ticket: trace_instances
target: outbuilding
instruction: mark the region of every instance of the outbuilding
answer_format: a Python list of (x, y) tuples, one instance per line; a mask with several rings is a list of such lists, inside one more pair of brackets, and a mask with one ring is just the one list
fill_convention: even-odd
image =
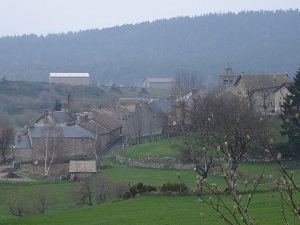
[(89, 73), (50, 73), (49, 78), (49, 83), (61, 84), (80, 85), (88, 85), (90, 84), (89, 77)]

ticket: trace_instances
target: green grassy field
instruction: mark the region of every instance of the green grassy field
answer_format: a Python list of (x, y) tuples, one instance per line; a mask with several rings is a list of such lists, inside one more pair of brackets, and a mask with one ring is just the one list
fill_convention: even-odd
[[(49, 181), (42, 179), (36, 179), (36, 181), (27, 183), (0, 183), (0, 224), (50, 224), (84, 224), (88, 225), (103, 224), (123, 224), (121, 225), (141, 224), (223, 224), (222, 220), (218, 218), (217, 214), (205, 204), (199, 202), (197, 196), (192, 194), (186, 195), (144, 195), (128, 200), (123, 200), (90, 207), (73, 208), (74, 203), (69, 194), (70, 190), (80, 182), (58, 181)], [(280, 212), (280, 201), (270, 196), (269, 190), (274, 190), (274, 179), (278, 177), (279, 172), (275, 163), (271, 162), (265, 163), (244, 162), (240, 164), (237, 171), (238, 189), (242, 191), (244, 181), (248, 181), (248, 192), (242, 195), (247, 196), (253, 187), (253, 181), (257, 180), (264, 167), (264, 177), (258, 188), (249, 209), (252, 216), (253, 221), (259, 221), (259, 224), (284, 224), (283, 218)], [(179, 183), (178, 174), (186, 185), (192, 190), (196, 190), (196, 173), (191, 170), (166, 170), (133, 168), (123, 164), (118, 164), (111, 158), (104, 158), (103, 161), (111, 167), (100, 171), (93, 176), (105, 176), (115, 183), (121, 181), (133, 185), (141, 182), (147, 185), (161, 186), (167, 182), (174, 183)], [(45, 215), (33, 215), (22, 218), (14, 217), (9, 211), (5, 202), (8, 197), (21, 189), (30, 192), (35, 186), (44, 185), (56, 193), (57, 197), (56, 204), (52, 206)], [(162, 155), (176, 156), (179, 153), (171, 147), (174, 143), (174, 139), (169, 139), (158, 142), (134, 146), (124, 150), (120, 153), (125, 156), (135, 158)], [(222, 177), (211, 173), (206, 180), (210, 183), (216, 183), (221, 190), (225, 189), (226, 185)], [(287, 162), (286, 165), (293, 168), (295, 175), (295, 183), (300, 184), (300, 169), (291, 162)], [(233, 202), (229, 202), (228, 197), (223, 194), (222, 199), (233, 207)], [(205, 198), (212, 196), (205, 188)], [(300, 201), (299, 193), (293, 195)], [(204, 219), (200, 217), (200, 213), (204, 213)], [(275, 191), (274, 196), (279, 195)]]
[(177, 157), (180, 153), (178, 149), (177, 150), (172, 147), (177, 144), (177, 140), (174, 138), (169, 138), (171, 139), (166, 139), (155, 142), (148, 143), (141, 145), (137, 145), (131, 146), (120, 151), (119, 154), (128, 158), (142, 158), (158, 156), (162, 157), (164, 156)]
[[(1, 224), (11, 225), (16, 224), (28, 225), (37, 224), (49, 224), (54, 225), (63, 224), (82, 225), (80, 224), (91, 225), (100, 224), (111, 225), (120, 224), (125, 225), (146, 224), (144, 225), (159, 224), (180, 225), (185, 224), (189, 225), (194, 224), (222, 224), (222, 220), (206, 205), (199, 202), (197, 196), (185, 195), (172, 196), (164, 195), (146, 195), (127, 200), (90, 207), (84, 207), (67, 211), (61, 211), (53, 212), (43, 215), (39, 215), (21, 218), (8, 218), (2, 217)], [(275, 203), (272, 198), (264, 193), (257, 193), (254, 198), (249, 210), (252, 217), (253, 221), (257, 221), (261, 224), (284, 224), (280, 211), (280, 205)], [(200, 213), (203, 213), (204, 218), (201, 218)]]
[[(76, 182), (60, 181), (36, 181), (38, 182), (11, 184), (13, 183), (0, 183), (0, 196), (1, 200), (0, 209), (0, 224), (107, 224), (209, 224), (220, 224), (222, 223), (214, 211), (204, 204), (199, 202), (197, 195), (180, 195), (176, 196), (162, 195), (150, 195), (142, 196), (129, 200), (124, 200), (112, 203), (108, 203), (97, 206), (72, 209), (73, 203), (68, 194), (70, 188), (77, 184)], [(44, 215), (37, 215), (21, 218), (14, 217), (9, 212), (4, 200), (7, 195), (14, 191), (17, 186), (28, 191), (38, 185), (45, 185), (55, 192), (58, 197), (57, 203)], [(174, 182), (178, 183), (177, 173), (180, 173), (182, 179), (190, 189), (195, 189), (196, 174), (191, 170), (183, 171), (131, 168), (124, 165), (117, 165), (113, 164), (111, 168), (99, 172), (96, 176), (103, 175), (115, 182), (120, 181), (126, 182), (130, 181), (132, 185), (142, 181), (145, 184), (154, 185), (158, 186), (168, 182)], [(260, 221), (260, 224), (282, 224), (283, 222), (280, 211), (280, 202), (270, 196), (269, 192), (266, 190), (274, 186), (268, 175), (269, 173), (276, 178), (277, 171), (274, 163), (267, 163), (265, 170), (265, 177), (259, 187), (259, 192), (256, 193), (250, 208), (254, 221)], [(249, 180), (249, 189), (252, 189), (251, 180), (260, 174), (264, 165), (261, 163), (242, 163), (238, 169), (241, 170), (239, 186), (242, 186), (244, 180)], [(210, 174), (207, 180), (211, 183), (217, 183), (221, 190), (226, 187), (221, 177)], [(300, 171), (295, 169), (296, 179), (298, 184)], [(200, 212), (205, 214), (204, 220), (200, 218)], [(206, 194), (207, 199), (212, 194)], [(225, 202), (228, 197), (224, 196)], [(268, 217), (265, 215), (273, 215)]]

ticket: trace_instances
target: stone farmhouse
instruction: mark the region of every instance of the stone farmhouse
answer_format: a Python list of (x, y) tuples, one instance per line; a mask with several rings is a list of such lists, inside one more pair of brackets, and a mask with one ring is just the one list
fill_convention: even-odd
[(124, 108), (128, 111), (132, 113), (134, 113), (136, 111), (136, 107), (150, 101), (152, 99), (146, 98), (119, 98), (116, 109), (117, 108), (120, 107), (120, 106)]
[(90, 110), (90, 111), (79, 114), (76, 123), (87, 129), (95, 134), (97, 138), (97, 143), (98, 149), (102, 149), (109, 145), (113, 143), (124, 134), (122, 132), (123, 127), (122, 123), (115, 119), (110, 115), (103, 110)]
[(89, 85), (90, 83), (89, 77), (89, 73), (50, 73), (49, 76), (49, 83), (61, 84), (80, 85)]
[(175, 79), (173, 78), (155, 78), (151, 77), (153, 78), (145, 78), (143, 81), (143, 87), (148, 88), (155, 88), (166, 89), (170, 89), (175, 82)]
[(253, 108), (264, 113), (281, 113), (281, 106), (284, 98), (288, 92), (287, 87), (291, 82), (287, 74), (249, 74), (243, 73), (238, 76), (232, 73), (232, 69), (229, 65), (225, 70), (225, 73), (221, 74), (219, 80), (219, 85), (215, 91), (221, 93), (229, 89), (233, 93), (247, 99), (250, 103), (252, 108)]
[(124, 99), (119, 99), (118, 106), (114, 109), (106, 112), (123, 124), (123, 134), (126, 138), (127, 141), (130, 145), (130, 140), (135, 139), (137, 141), (142, 137), (147, 136), (154, 137), (155, 135), (166, 134), (166, 125), (168, 122), (168, 116), (171, 111), (173, 103), (172, 101), (162, 100), (157, 99), (135, 98), (128, 98)]
[(168, 122), (168, 116), (172, 109), (173, 102), (164, 100), (155, 99), (143, 104), (137, 105), (135, 113), (132, 114), (129, 120), (129, 132), (130, 130), (129, 137), (139, 139), (144, 136), (148, 136), (152, 137), (156, 135), (163, 134), (166, 129)]
[(94, 148), (93, 148), (96, 138), (95, 134), (78, 125), (69, 126), (64, 124), (31, 124), (24, 127), (22, 131), (17, 132), (15, 139), (15, 160), (22, 162), (28, 162), (43, 161), (47, 157), (51, 158), (53, 154), (55, 156), (54, 162), (63, 162), (74, 157), (93, 158), (94, 154)]
[(55, 158), (55, 162), (67, 161), (73, 158), (94, 159), (102, 149), (113, 143), (122, 135), (122, 123), (114, 119), (109, 115), (95, 111), (80, 113), (73, 116), (67, 112), (61, 111), (49, 112), (48, 110), (44, 110), (44, 114), (34, 122), (30, 122), (30, 124), (17, 133), (15, 139), (15, 157), (17, 161), (24, 162), (31, 162), (44, 160), (46, 155), (51, 158), (54, 152)]

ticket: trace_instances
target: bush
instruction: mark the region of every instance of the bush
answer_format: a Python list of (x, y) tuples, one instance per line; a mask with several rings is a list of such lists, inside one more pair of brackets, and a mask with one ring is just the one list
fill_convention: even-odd
[(131, 198), (132, 197), (130, 192), (128, 191), (126, 191), (123, 195), (123, 199), (127, 200)]
[(161, 186), (161, 191), (164, 193), (176, 192), (181, 193), (186, 193), (188, 191), (188, 187), (183, 183), (171, 183), (167, 182), (169, 183), (163, 184), (162, 188)]
[(141, 182), (137, 184), (130, 187), (129, 190), (130, 191), (125, 192), (123, 196), (124, 199), (128, 199), (132, 197), (134, 197), (138, 194), (142, 194), (149, 193), (152, 191), (156, 191), (157, 189), (157, 187), (149, 185), (145, 185)]

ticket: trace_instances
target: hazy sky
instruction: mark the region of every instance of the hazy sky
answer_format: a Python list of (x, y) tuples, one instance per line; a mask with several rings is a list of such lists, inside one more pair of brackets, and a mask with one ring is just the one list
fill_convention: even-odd
[(135, 23), (179, 16), (190, 16), (199, 15), (211, 12), (239, 12), (243, 10), (258, 10), (262, 9), (266, 10), (287, 9), (293, 9), (300, 8), (300, 0), (0, 0), (0, 36), (28, 34), (32, 33), (45, 35), (49, 33), (54, 33), (83, 30), (97, 28), (111, 27), (117, 25)]

